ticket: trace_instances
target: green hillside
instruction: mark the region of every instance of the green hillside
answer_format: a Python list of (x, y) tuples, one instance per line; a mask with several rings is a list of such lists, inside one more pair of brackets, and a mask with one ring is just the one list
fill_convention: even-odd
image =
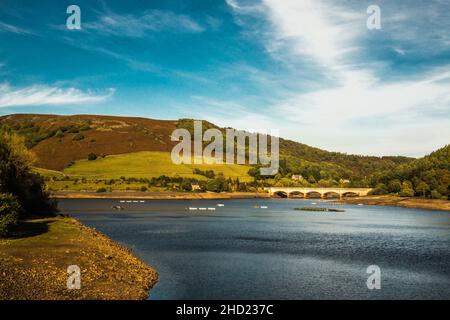
[(165, 175), (171, 177), (178, 176), (188, 178), (194, 178), (205, 181), (206, 177), (198, 174), (193, 174), (193, 170), (197, 168), (201, 170), (212, 170), (217, 173), (222, 172), (226, 178), (238, 178), (242, 181), (247, 181), (252, 179), (247, 173), (250, 168), (249, 166), (232, 164), (215, 164), (211, 165), (199, 164), (185, 164), (177, 165), (172, 162), (170, 153), (162, 152), (139, 152), (127, 154), (106, 156), (105, 158), (99, 158), (94, 161), (84, 160), (77, 161), (71, 166), (63, 170), (63, 173), (75, 178), (117, 179), (121, 177), (150, 178)]
[(450, 144), (429, 155), (406, 164), (402, 164), (391, 170), (387, 170), (375, 172), (371, 178), (373, 186), (377, 186), (373, 193), (376, 194), (399, 194), (405, 196), (419, 196), (438, 199), (445, 198), (450, 198)]
[[(376, 173), (390, 171), (400, 165), (409, 163), (415, 159), (404, 157), (382, 157), (351, 155), (343, 153), (326, 151), (297, 142), (280, 138), (280, 169), (277, 175), (263, 179), (259, 179), (257, 167), (252, 169), (250, 179), (247, 174), (249, 167), (245, 166), (174, 166), (170, 160), (170, 152), (176, 143), (171, 140), (171, 133), (177, 128), (185, 128), (193, 132), (193, 119), (164, 120), (96, 115), (74, 115), (70, 116), (27, 114), (14, 114), (0, 117), (0, 130), (8, 130), (24, 137), (26, 145), (36, 156), (36, 166), (43, 169), (60, 171), (69, 177), (77, 177), (81, 179), (115, 179), (122, 177), (141, 179), (153, 178), (162, 175), (172, 177), (174, 176), (204, 180), (205, 176), (199, 175), (193, 176), (192, 171), (196, 168), (204, 171), (212, 170), (216, 173), (223, 172), (225, 178), (235, 179), (239, 176), (240, 182), (255, 178), (259, 180), (256, 187), (267, 185), (287, 185), (298, 184), (302, 185), (362, 187), (373, 186), (374, 180), (370, 178)], [(203, 120), (203, 129), (216, 128), (224, 132), (226, 128), (220, 128), (209, 122)], [(291, 180), (292, 175), (300, 175), (303, 179), (295, 182)], [(89, 154), (98, 158), (94, 161), (87, 161)], [(53, 177), (51, 173), (41, 171), (45, 176)], [(154, 152), (142, 156), (140, 152)], [(58, 182), (66, 178), (55, 177)]]

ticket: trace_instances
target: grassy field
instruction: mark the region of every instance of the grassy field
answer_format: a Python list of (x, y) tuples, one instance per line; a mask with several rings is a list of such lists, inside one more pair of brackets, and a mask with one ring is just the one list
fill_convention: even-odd
[(201, 164), (185, 164), (177, 165), (172, 163), (170, 153), (166, 152), (145, 152), (140, 152), (118, 155), (112, 155), (92, 161), (84, 160), (76, 161), (75, 164), (63, 170), (63, 174), (76, 178), (117, 179), (121, 177), (150, 178), (164, 175), (173, 177), (177, 175), (181, 177), (202, 179), (206, 179), (205, 176), (193, 174), (193, 170), (197, 168), (201, 170), (213, 170), (216, 174), (221, 172), (227, 177), (238, 178), (242, 181), (250, 181), (251, 177), (247, 173), (250, 167), (245, 165), (227, 164), (215, 164), (211, 165)]
[[(61, 171), (50, 170), (39, 168), (33, 168), (34, 171), (47, 178), (46, 185), (49, 190), (94, 191), (103, 188), (109, 191), (138, 191), (143, 187), (147, 187), (149, 191), (165, 191), (165, 188), (150, 186), (145, 182), (120, 180), (121, 177), (130, 178), (147, 178), (158, 177), (164, 175), (172, 177), (177, 176), (187, 178), (195, 178), (199, 180), (207, 180), (203, 175), (193, 174), (193, 170), (197, 168), (203, 171), (209, 170), (213, 170), (216, 174), (223, 173), (225, 177), (234, 179), (238, 178), (242, 182), (247, 182), (253, 180), (247, 173), (250, 167), (246, 165), (228, 164), (215, 164), (211, 165), (203, 164), (185, 164), (177, 165), (172, 163), (170, 153), (166, 152), (146, 152), (140, 152), (108, 156), (91, 161), (85, 160), (76, 161), (73, 165)], [(113, 185), (107, 182), (112, 179), (116, 180)]]

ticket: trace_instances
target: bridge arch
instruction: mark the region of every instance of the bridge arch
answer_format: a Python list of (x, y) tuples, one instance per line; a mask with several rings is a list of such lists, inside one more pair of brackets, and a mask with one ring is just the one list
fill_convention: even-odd
[(328, 198), (332, 199), (336, 198), (340, 198), (341, 194), (335, 191), (327, 191), (329, 192), (324, 192), (323, 194), (323, 198)]
[(293, 192), (289, 192), (288, 196), (291, 198), (305, 198), (305, 193), (301, 191), (291, 191)]
[(312, 191), (307, 192), (306, 194), (306, 198), (320, 198), (322, 197), (322, 193), (321, 192), (312, 190)]
[(341, 195), (344, 197), (357, 197), (361, 195), (357, 192), (349, 191), (345, 192)]
[(273, 193), (273, 195), (276, 195), (274, 196), (282, 198), (286, 198), (288, 197), (288, 193), (284, 191), (280, 190)]

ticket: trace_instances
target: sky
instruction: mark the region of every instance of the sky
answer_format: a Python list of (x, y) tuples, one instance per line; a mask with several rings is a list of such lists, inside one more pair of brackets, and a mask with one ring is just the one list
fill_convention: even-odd
[[(255, 130), (278, 130), (280, 136), (327, 150), (366, 155), (401, 155), (419, 157), (450, 143), (450, 2), (446, 0), (388, 0), (384, 1), (346, 0), (233, 0), (95, 1), (1, 0), (0, 5), (0, 115), (15, 113), (92, 114), (135, 116), (163, 119), (194, 118), (207, 120), (221, 126)], [(69, 30), (66, 25), (68, 5), (78, 5), (81, 12), (81, 30)], [(366, 22), (371, 14), (366, 11), (371, 4), (380, 7), (381, 29), (368, 29)]]

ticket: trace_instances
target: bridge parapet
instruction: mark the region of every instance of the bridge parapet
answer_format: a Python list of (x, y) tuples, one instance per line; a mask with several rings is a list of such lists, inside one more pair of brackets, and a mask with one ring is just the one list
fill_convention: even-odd
[(269, 187), (271, 188), (266, 188), (271, 196), (278, 193), (285, 193), (287, 198), (297, 193), (301, 193), (306, 198), (308, 194), (315, 193), (319, 193), (322, 199), (328, 194), (338, 194), (340, 199), (347, 194), (351, 194), (359, 196), (367, 196), (368, 192), (372, 190), (371, 188), (326, 188), (304, 187)]

